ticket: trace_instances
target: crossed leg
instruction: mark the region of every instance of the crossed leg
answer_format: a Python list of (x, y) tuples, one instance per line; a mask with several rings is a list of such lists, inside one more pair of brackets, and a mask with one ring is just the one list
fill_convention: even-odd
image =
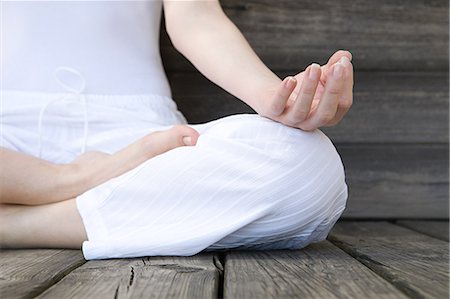
[(27, 155), (0, 147), (0, 161), (2, 166), (0, 174), (0, 248), (29, 248), (33, 247), (58, 248), (80, 248), (83, 241), (88, 240), (74, 197), (112, 178), (120, 175), (132, 169), (147, 160), (177, 147), (185, 145), (195, 145), (199, 133), (187, 126), (177, 125), (168, 130), (150, 134), (136, 141), (122, 150), (110, 155), (98, 152), (88, 152), (80, 156), (71, 164), (59, 165)]
[(74, 199), (42, 205), (32, 206), (4, 204), (0, 204), (0, 247), (5, 248), (67, 248), (80, 249), (83, 241), (87, 240), (86, 233)]
[(124, 176), (110, 181), (81, 195), (76, 199), (33, 207), (2, 206), (0, 229), (0, 244), (5, 247), (35, 247), (80, 248), (83, 242), (83, 251), (87, 259), (140, 256), (145, 255), (193, 255), (204, 249), (239, 248), (277, 249), (286, 248), (301, 248), (312, 242), (322, 241), (344, 209), (347, 196), (342, 163), (332, 144), (321, 132), (304, 132), (255, 116), (244, 115), (222, 119), (204, 128), (196, 147), (180, 147), (148, 161)]

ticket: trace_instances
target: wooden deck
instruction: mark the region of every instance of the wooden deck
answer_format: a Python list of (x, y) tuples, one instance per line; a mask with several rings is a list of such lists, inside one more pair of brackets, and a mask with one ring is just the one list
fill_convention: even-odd
[[(157, 257), (86, 262), (78, 250), (8, 250), (0, 252), (0, 299), (11, 298), (270, 298), (449, 298), (449, 234), (448, 221), (449, 215), (448, 186), (449, 96), (448, 49), (448, 0), (425, 1), (313, 0), (220, 0), (225, 12), (238, 27), (264, 62), (282, 78), (296, 73), (313, 62), (324, 63), (336, 49), (352, 50), (355, 74), (354, 106), (339, 126), (323, 129), (335, 144), (343, 159), (350, 193), (347, 208), (327, 240), (300, 250), (270, 251), (235, 251), (201, 254), (191, 257)], [(178, 106), (190, 123), (199, 123), (238, 113), (252, 113), (250, 108), (206, 79), (172, 45), (162, 24), (161, 53), (173, 94)], [(392, 221), (390, 219), (418, 219)]]
[(311, 245), (301, 250), (259, 251), (233, 251), (217, 253), (203, 253), (190, 257), (153, 257), (91, 261), (86, 262), (79, 250), (5, 250), (0, 253), (0, 298), (212, 298), (449, 298), (449, 248), (448, 221), (422, 221), (339, 221), (326, 241)]

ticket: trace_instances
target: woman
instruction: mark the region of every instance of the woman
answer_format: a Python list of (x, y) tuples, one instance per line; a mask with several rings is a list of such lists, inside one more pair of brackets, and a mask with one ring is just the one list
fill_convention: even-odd
[[(49, 247), (82, 248), (86, 259), (156, 255), (192, 255), (201, 251), (234, 248), (270, 249), (283, 248), (299, 248), (324, 239), (345, 208), (347, 191), (342, 163), (331, 141), (317, 128), (337, 124), (352, 105), (353, 72), (350, 52), (337, 51), (323, 67), (314, 63), (298, 74), (281, 80), (262, 63), (239, 31), (224, 14), (218, 1), (170, 1), (163, 2), (167, 31), (174, 45), (205, 76), (252, 107), (259, 115), (235, 115), (199, 125), (188, 125), (173, 101), (160, 59), (158, 43), (161, 1), (135, 2), (3, 2), (3, 63), (1, 179), (2, 222), (0, 230), (2, 247)], [(54, 71), (56, 81), (48, 78)]]

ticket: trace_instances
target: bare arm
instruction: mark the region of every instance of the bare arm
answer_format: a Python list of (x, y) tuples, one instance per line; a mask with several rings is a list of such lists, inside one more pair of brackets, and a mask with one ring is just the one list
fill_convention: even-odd
[(198, 132), (187, 126), (179, 125), (165, 131), (155, 132), (144, 137), (121, 150), (111, 155), (99, 152), (88, 152), (82, 155), (69, 164), (56, 164), (28, 155), (0, 147), (0, 203), (35, 205), (60, 201), (73, 198), (98, 185), (110, 179), (120, 175), (134, 168), (149, 159), (179, 146), (190, 145), (195, 145), (198, 137)]
[(248, 104), (252, 104), (259, 100), (259, 94), (267, 86), (280, 84), (281, 80), (272, 71), (266, 67), (252, 49), (240, 31), (229, 19), (225, 14), (217, 1), (165, 1), (164, 6), (167, 31), (176, 49), (184, 55), (209, 79)]
[[(320, 68), (318, 76), (306, 76), (307, 90), (301, 88), (301, 83), (305, 77), (304, 73), (309, 72), (311, 66), (294, 77), (286, 78), (283, 82), (269, 69), (260, 60), (236, 26), (229, 20), (216, 0), (196, 1), (182, 1), (164, 0), (164, 7), (167, 31), (175, 47), (179, 51), (193, 63), (195, 67), (209, 79), (249, 105), (260, 114), (289, 125), (304, 129), (311, 130), (320, 126), (332, 125), (338, 122), (350, 107), (352, 102), (353, 72), (350, 61), (352, 55), (346, 51), (339, 51), (332, 56), (328, 63)], [(335, 78), (328, 75), (334, 72), (334, 65), (341, 62), (342, 76)], [(306, 115), (299, 113), (299, 110), (307, 110)], [(296, 105), (292, 105), (296, 99), (300, 99)], [(341, 57), (346, 57), (345, 61), (340, 61)], [(312, 67), (315, 71), (318, 65)]]
[(46, 201), (51, 202), (55, 201), (56, 193), (64, 199), (69, 197), (72, 192), (68, 190), (68, 186), (78, 183), (70, 181), (76, 180), (76, 176), (70, 177), (62, 174), (74, 174), (75, 172), (71, 170), (71, 166), (54, 164), (38, 158), (3, 148), (0, 148), (0, 163), (1, 167), (0, 176), (0, 203), (7, 203), (30, 204), (38, 204)]

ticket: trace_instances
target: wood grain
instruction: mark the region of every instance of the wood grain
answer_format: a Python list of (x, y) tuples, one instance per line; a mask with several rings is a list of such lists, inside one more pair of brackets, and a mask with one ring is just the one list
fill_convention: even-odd
[(202, 254), (190, 257), (155, 257), (135, 259), (118, 259), (89, 261), (81, 267), (72, 272), (58, 283), (37, 298), (217, 298), (220, 271), (215, 266), (213, 260), (214, 254)]
[[(332, 53), (338, 49), (348, 49), (353, 53), (355, 67), (359, 70), (393, 70), (397, 71), (432, 70), (448, 71), (448, 1), (440, 0), (387, 0), (375, 1), (363, 0), (341, 1), (325, 0), (321, 1), (307, 0), (302, 1), (282, 0), (277, 1), (267, 0), (223, 0), (221, 3), (225, 12), (242, 32), (256, 52), (271, 69), (280, 70), (302, 69), (312, 62), (324, 63)], [(192, 66), (171, 46), (169, 39), (163, 30), (161, 37), (162, 56), (167, 70), (193, 70)]]
[(225, 261), (224, 292), (224, 298), (407, 298), (401, 292), (341, 250), (327, 241), (310, 245), (302, 250), (294, 250), (235, 252), (227, 253)]
[(422, 233), (442, 240), (449, 241), (449, 221), (435, 221), (403, 220), (400, 221), (396, 221), (395, 224), (409, 228)]
[[(323, 128), (334, 142), (397, 142), (444, 143), (448, 142), (448, 73), (433, 72), (429, 73), (383, 73), (361, 72), (356, 74), (353, 107), (340, 124), (332, 128)], [(215, 85), (198, 73), (174, 73), (169, 76), (173, 94), (179, 108), (190, 123), (201, 123), (229, 115), (241, 113), (254, 113), (252, 109)], [(282, 77), (291, 73), (278, 73)]]
[(390, 219), (414, 218), (421, 219), (448, 219), (449, 206), (448, 145), (386, 144), (342, 144), (337, 146), (344, 164), (349, 191), (349, 197), (346, 209), (341, 217), (349, 219), (363, 218)]
[(53, 284), (61, 279), (67, 273), (85, 263), (82, 253), (78, 250), (57, 250), (35, 249), (11, 250), (6, 250), (2, 249), (0, 252), (0, 294), (2, 298), (29, 298), (34, 297)]
[(449, 298), (449, 275), (448, 264), (449, 260), (448, 243), (422, 234), (409, 229), (385, 222), (340, 222), (333, 228), (328, 239), (364, 264), (379, 275), (383, 277), (412, 298)]

